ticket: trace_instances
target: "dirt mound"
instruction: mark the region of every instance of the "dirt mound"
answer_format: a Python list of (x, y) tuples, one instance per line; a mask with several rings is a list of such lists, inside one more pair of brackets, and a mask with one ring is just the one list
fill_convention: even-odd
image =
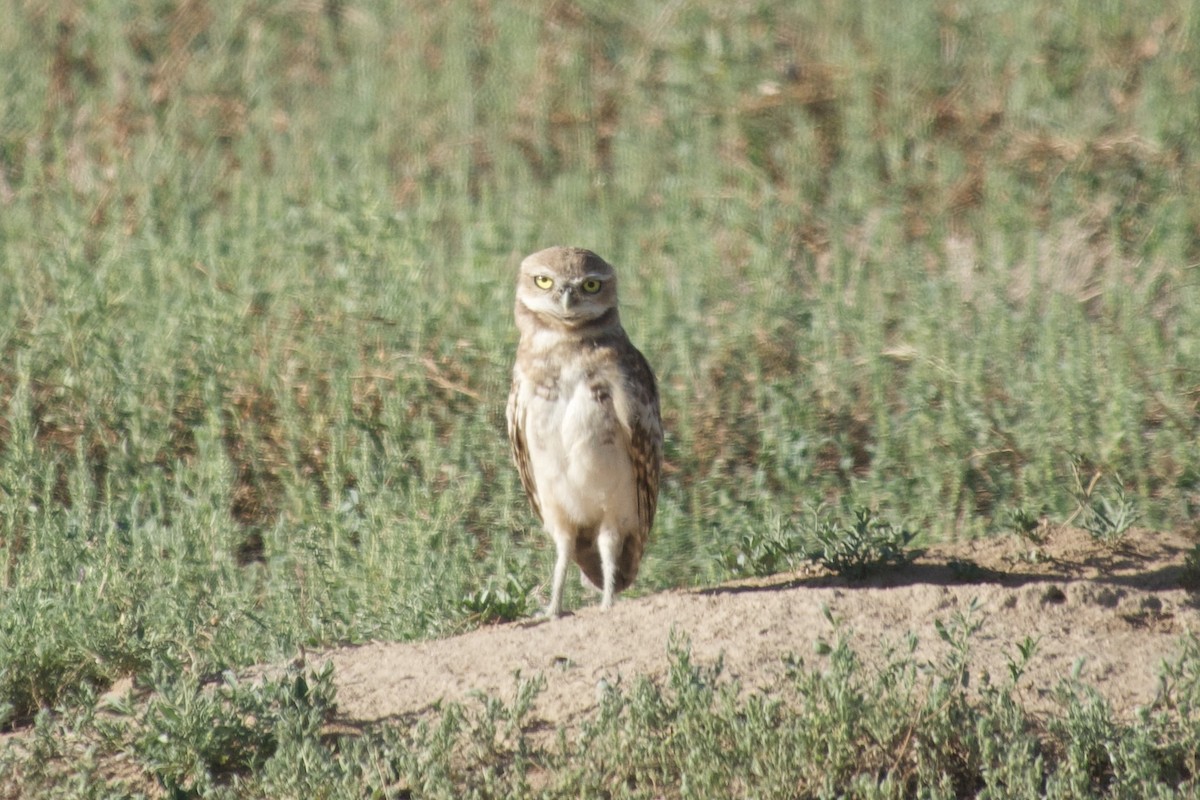
[(509, 697), (516, 676), (545, 675), (546, 687), (536, 702), (536, 714), (551, 726), (567, 725), (596, 705), (598, 688), (640, 675), (663, 676), (669, 667), (668, 643), (674, 634), (690, 642), (693, 661), (707, 664), (723, 657), (726, 675), (749, 689), (768, 686), (784, 671), (783, 656), (792, 654), (812, 660), (816, 641), (846, 635), (865, 659), (902, 647), (909, 632), (918, 638), (916, 658), (936, 661), (948, 648), (934, 627), (975, 605), (973, 618), (983, 624), (972, 640), (972, 667), (1003, 679), (1018, 644), (1030, 636), (1039, 643), (1021, 685), (1031, 709), (1049, 708), (1049, 691), (1075, 670), (1125, 715), (1155, 699), (1160, 664), (1175, 655), (1181, 634), (1200, 631), (1200, 598), (1188, 584), (1186, 556), (1195, 544), (1181, 535), (1132, 531), (1115, 551), (1099, 546), (1084, 532), (1059, 528), (1037, 547), (1016, 537), (932, 548), (911, 564), (865, 581), (851, 582), (814, 570), (697, 590), (675, 591), (620, 601), (610, 613), (588, 606), (563, 619), (492, 626), (449, 639), (399, 644), (373, 644), (308, 656), (311, 665), (334, 662), (340, 714), (346, 722), (364, 723), (419, 714), (440, 701), (467, 701), (477, 692)]

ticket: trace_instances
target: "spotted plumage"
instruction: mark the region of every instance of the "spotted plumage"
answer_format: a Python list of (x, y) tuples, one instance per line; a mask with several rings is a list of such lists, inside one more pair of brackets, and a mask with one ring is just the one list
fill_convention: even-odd
[(570, 561), (576, 562), (586, 580), (603, 592), (602, 607), (611, 607), (615, 595), (634, 582), (655, 515), (661, 466), (663, 434), (655, 379), (648, 362), (629, 340), (619, 320), (616, 274), (611, 266), (596, 254), (579, 248), (552, 247), (529, 256), (521, 264), (516, 295), (516, 322), (521, 335), (507, 410), (508, 430), (513, 456), (529, 501), (557, 547), (548, 616), (561, 615), (564, 578)]

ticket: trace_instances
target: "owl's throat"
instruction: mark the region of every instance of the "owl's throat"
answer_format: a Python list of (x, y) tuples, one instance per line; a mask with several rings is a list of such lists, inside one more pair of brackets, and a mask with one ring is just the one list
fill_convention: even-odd
[(523, 305), (520, 311), (537, 318), (542, 325), (558, 331), (585, 334), (619, 324), (619, 313), (616, 307), (607, 308), (595, 315), (583, 314), (578, 307), (560, 311), (556, 308), (535, 311)]

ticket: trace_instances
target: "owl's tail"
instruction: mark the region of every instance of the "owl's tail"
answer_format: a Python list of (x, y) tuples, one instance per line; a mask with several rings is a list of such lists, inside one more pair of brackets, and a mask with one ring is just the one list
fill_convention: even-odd
[[(615, 591), (620, 592), (632, 585), (637, 576), (644, 547), (644, 539), (636, 534), (626, 534), (622, 541), (622, 548), (618, 558), (615, 579)], [(575, 559), (586, 582), (599, 591), (603, 589), (603, 571), (602, 562), (596, 539), (592, 537), (587, 541), (577, 541)]]

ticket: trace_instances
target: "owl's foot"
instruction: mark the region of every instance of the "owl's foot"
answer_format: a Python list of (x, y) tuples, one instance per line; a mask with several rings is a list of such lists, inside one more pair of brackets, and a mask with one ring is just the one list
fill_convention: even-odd
[(553, 620), (574, 616), (572, 612), (560, 610), (556, 612), (549, 608), (544, 608), (532, 615), (527, 622), (528, 625), (534, 625)]

